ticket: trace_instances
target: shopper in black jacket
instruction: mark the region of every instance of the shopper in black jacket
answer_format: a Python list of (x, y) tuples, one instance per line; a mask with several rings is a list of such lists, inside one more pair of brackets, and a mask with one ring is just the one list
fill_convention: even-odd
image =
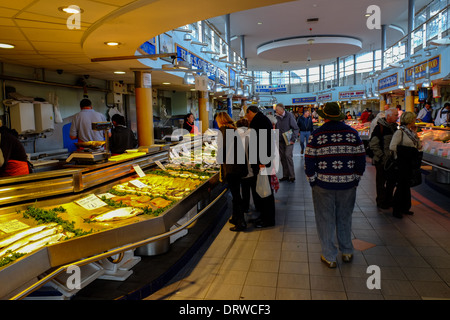
[[(247, 165), (245, 159), (245, 151), (241, 141), (240, 135), (236, 131), (236, 126), (230, 116), (226, 112), (222, 112), (217, 115), (216, 119), (221, 135), (218, 140), (218, 145), (217, 160), (220, 165), (220, 180), (228, 182), (228, 187), (232, 195), (233, 212), (230, 220), (235, 226), (230, 228), (231, 231), (244, 231), (247, 227), (245, 220), (243, 202), (241, 195), (241, 179), (246, 176), (248, 173)], [(228, 137), (234, 138), (232, 140)], [(230, 144), (231, 141), (234, 143)]]
[(137, 140), (135, 135), (131, 129), (127, 127), (126, 128), (125, 119), (122, 115), (118, 114), (114, 114), (111, 119), (114, 127), (111, 131), (110, 145), (110, 149), (112, 154), (121, 154), (125, 152), (125, 150), (135, 148), (137, 145)]
[[(273, 158), (271, 154), (275, 149), (273, 144), (274, 144), (271, 133), (273, 127), (271, 122), (267, 116), (260, 112), (256, 106), (248, 106), (246, 113), (246, 117), (250, 124), (249, 128), (254, 130), (255, 135), (250, 135), (250, 145), (257, 145), (257, 150), (256, 163), (252, 163), (252, 158), (256, 158), (251, 154), (249, 155), (253, 171), (255, 177), (257, 177), (261, 169), (271, 167), (272, 163), (271, 159)], [(275, 226), (275, 201), (272, 189), (272, 193), (269, 197), (262, 198), (258, 196), (254, 199), (256, 208), (260, 208), (260, 217), (255, 222), (255, 227), (260, 228)], [(263, 138), (262, 135), (265, 135), (267, 144), (266, 144), (265, 148), (261, 148), (260, 142)], [(270, 175), (267, 175), (267, 179), (270, 181)], [(255, 141), (252, 141), (252, 137)]]

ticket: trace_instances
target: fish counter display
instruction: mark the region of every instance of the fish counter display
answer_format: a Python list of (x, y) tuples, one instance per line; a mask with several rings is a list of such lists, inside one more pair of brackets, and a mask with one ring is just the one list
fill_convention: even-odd
[(188, 161), (184, 162), (172, 161), (164, 165), (159, 162), (157, 168), (130, 178), (111, 185), (107, 190), (103, 188), (84, 194), (72, 201), (50, 206), (29, 205), (26, 209), (0, 215), (0, 280), (4, 289), (0, 289), (0, 299), (17, 288), (17, 284), (3, 285), (11, 280), (16, 265), (35, 263), (38, 255), (42, 256), (41, 249), (46, 249), (49, 262), (43, 263), (39, 260), (42, 266), (29, 276), (34, 278), (47, 269), (77, 260), (166, 232), (190, 209), (218, 183), (218, 166), (211, 162), (211, 152), (207, 153), (208, 162)]

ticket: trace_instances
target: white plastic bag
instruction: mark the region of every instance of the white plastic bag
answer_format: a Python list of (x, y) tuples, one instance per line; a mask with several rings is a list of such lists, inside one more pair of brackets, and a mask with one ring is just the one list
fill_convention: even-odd
[(256, 191), (261, 198), (264, 198), (270, 196), (272, 192), (271, 190), (271, 186), (267, 175), (262, 175), (260, 170), (257, 177), (256, 187)]

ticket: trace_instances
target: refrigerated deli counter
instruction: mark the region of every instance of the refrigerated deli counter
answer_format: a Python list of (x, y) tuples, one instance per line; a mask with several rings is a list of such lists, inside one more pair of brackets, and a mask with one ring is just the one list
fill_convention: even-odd
[(422, 142), (423, 148), (423, 162), (432, 166), (432, 177), (436, 182), (447, 185), (450, 184), (450, 128), (439, 126), (432, 126), (422, 123), (418, 123), (419, 130), (418, 135)]
[[(211, 140), (205, 142), (201, 139), (150, 148), (147, 153), (87, 166), (69, 166), (64, 169), (47, 172), (34, 173), (26, 176), (0, 179), (0, 299), (21, 299), (38, 288), (38, 284), (56, 269), (90, 259), (89, 279), (83, 278), (86, 284), (102, 273), (101, 259), (117, 254), (128, 254), (140, 250), (142, 255), (155, 254), (147, 247), (157, 242), (147, 244), (146, 240), (166, 234), (189, 212), (197, 212), (199, 203), (211, 203), (213, 195), (224, 195), (216, 190), (225, 188), (219, 183), (218, 168), (214, 160), (216, 148), (215, 142)], [(70, 289), (63, 287), (62, 293)], [(130, 248), (126, 252), (120, 248)]]

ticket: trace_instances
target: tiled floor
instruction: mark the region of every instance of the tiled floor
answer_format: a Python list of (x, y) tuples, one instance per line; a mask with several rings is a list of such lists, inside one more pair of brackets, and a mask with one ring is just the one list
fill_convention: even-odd
[[(346, 300), (375, 299), (450, 299), (450, 198), (436, 192), (424, 183), (412, 190), (414, 216), (406, 216), (401, 220), (394, 218), (389, 210), (379, 211), (375, 205), (375, 169), (369, 162), (364, 176), (358, 189), (352, 229), (354, 238), (355, 256), (352, 263), (343, 263), (338, 258), (338, 268), (330, 269), (320, 262), (321, 249), (317, 235), (310, 187), (306, 181), (303, 169), (303, 161), (297, 144), (293, 154), (296, 166), (296, 183), (281, 182), (276, 198), (276, 227), (264, 229), (256, 229), (249, 225), (248, 231), (236, 233), (228, 230), (231, 225), (227, 223), (214, 234), (215, 238), (205, 245), (193, 258), (165, 287), (145, 299), (154, 300), (301, 300), (342, 299)], [(380, 289), (368, 289), (368, 284), (372, 283), (372, 272), (367, 273), (367, 267), (376, 264), (380, 269)]]

